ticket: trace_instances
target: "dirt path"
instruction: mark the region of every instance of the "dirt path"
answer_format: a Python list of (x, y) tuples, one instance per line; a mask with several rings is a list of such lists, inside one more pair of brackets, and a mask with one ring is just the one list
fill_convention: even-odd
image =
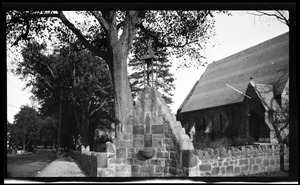
[(37, 173), (38, 172), (42, 170), (55, 159), (55, 152), (51, 150), (47, 149), (41, 149), (39, 150), (38, 150), (34, 153), (18, 155), (11, 155), (7, 156), (7, 177), (34, 177)]

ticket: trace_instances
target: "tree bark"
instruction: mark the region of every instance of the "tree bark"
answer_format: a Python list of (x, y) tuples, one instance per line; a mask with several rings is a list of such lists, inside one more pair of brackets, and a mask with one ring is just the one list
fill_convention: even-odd
[(23, 141), (23, 151), (25, 151), (25, 136), (24, 134)]
[(129, 83), (128, 75), (127, 70), (127, 59), (128, 55), (124, 50), (128, 49), (121, 46), (117, 47), (113, 48), (114, 54), (113, 56), (114, 60), (114, 67), (113, 74), (114, 78), (113, 82), (114, 96), (115, 94), (114, 101), (115, 113), (116, 121), (115, 126), (116, 124), (116, 133), (117, 135), (118, 131), (122, 132), (123, 124), (126, 124), (126, 122), (129, 116), (130, 111), (133, 106), (131, 91)]
[(130, 86), (129, 83), (127, 71), (127, 61), (129, 50), (132, 44), (136, 32), (136, 28), (141, 20), (145, 15), (145, 11), (140, 12), (138, 11), (126, 11), (126, 14), (121, 36), (119, 32), (116, 21), (116, 11), (104, 11), (106, 12), (90, 11), (99, 22), (105, 31), (107, 35), (108, 48), (108, 52), (103, 52), (99, 50), (87, 41), (83, 36), (79, 29), (76, 28), (73, 24), (69, 22), (61, 11), (59, 11), (59, 17), (62, 21), (78, 38), (86, 47), (97, 55), (105, 60), (109, 67), (111, 73), (113, 84), (114, 89), (115, 121), (116, 129), (122, 131), (122, 124), (126, 124), (126, 122), (129, 116), (129, 113), (133, 105)]
[(59, 106), (59, 114), (58, 129), (57, 142), (56, 155), (57, 159), (60, 155), (60, 139), (61, 127), (61, 123), (62, 107), (62, 98), (60, 95)]
[(82, 123), (81, 126), (82, 124), (81, 129), (81, 144), (85, 147), (87, 147), (89, 144), (89, 120), (85, 113), (85, 110), (87, 109), (83, 109), (81, 117), (82, 119), (81, 118)]

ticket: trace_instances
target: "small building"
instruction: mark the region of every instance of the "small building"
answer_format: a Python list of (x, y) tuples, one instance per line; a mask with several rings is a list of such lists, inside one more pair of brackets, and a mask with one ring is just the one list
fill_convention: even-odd
[[(272, 115), (270, 115), (270, 111), (278, 111), (282, 109), (282, 96), (286, 97), (285, 92), (288, 91), (289, 67), (289, 34), (288, 32), (279, 36), (215, 62), (209, 64), (200, 78), (195, 84), (177, 111), (177, 120), (180, 120), (187, 133), (194, 126), (196, 131), (196, 135), (201, 134), (211, 135), (209, 134), (219, 135), (247, 137), (252, 137), (255, 141), (264, 142), (277, 142), (271, 120)], [(284, 132), (288, 135), (288, 128)]]

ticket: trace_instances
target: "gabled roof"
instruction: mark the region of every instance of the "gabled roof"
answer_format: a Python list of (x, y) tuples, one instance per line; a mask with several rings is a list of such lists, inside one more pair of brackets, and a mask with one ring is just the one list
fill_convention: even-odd
[[(256, 83), (273, 85), (274, 95), (280, 95), (282, 92), (289, 76), (289, 34), (288, 32), (279, 36), (247, 49), (213, 63), (209, 64), (204, 72), (180, 107), (178, 113), (188, 112), (192, 111), (199, 110), (242, 102), (244, 99), (244, 95), (242, 93), (245, 93), (249, 84), (250, 76)], [(237, 89), (240, 93), (236, 91), (233, 88)]]

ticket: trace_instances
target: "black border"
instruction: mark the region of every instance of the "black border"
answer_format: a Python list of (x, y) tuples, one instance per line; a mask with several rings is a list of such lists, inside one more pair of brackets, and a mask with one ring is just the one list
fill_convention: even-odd
[[(130, 177), (126, 178), (118, 177), (94, 178), (90, 177), (86, 178), (62, 178), (40, 178), (36, 177), (32, 178), (9, 178), (5, 177), (5, 180), (21, 181), (36, 182), (96, 182), (100, 183), (113, 182), (147, 182), (151, 183), (153, 180), (161, 180), (161, 183), (173, 183), (182, 180), (183, 183), (194, 182), (234, 182), (270, 182), (280, 182), (285, 183), (298, 181), (298, 141), (297, 108), (297, 100), (296, 71), (297, 67), (296, 60), (296, 2), (277, 2), (271, 1), (257, 2), (253, 1), (249, 2), (216, 2), (212, 1), (206, 2), (183, 2), (175, 3), (157, 2), (153, 1), (144, 3), (140, 2), (131, 2), (127, 3), (114, 1), (100, 3), (87, 1), (83, 2), (48, 2), (20, 2), (2, 2), (1, 5), (2, 24), (1, 28), (1, 37), (5, 35), (5, 11), (13, 9), (18, 10), (48, 10), (52, 9), (63, 10), (93, 10), (97, 9), (101, 10), (118, 9), (125, 10), (130, 9), (177, 10), (177, 9), (192, 10), (202, 9), (213, 10), (263, 10), (282, 9), (290, 11), (290, 19), (293, 26), (290, 29), (290, 83), (292, 84), (290, 87), (290, 114), (291, 119), (290, 130), (290, 167), (289, 177), (206, 177), (173, 177), (151, 178), (147, 177), (143, 178)], [(4, 95), (1, 100), (3, 100), (3, 113), (7, 116), (7, 106), (5, 102), (7, 96), (6, 85), (7, 78), (6, 75), (6, 62), (1, 62), (2, 66), (2, 76), (5, 88), (2, 91)], [(2, 119), (4, 127), (4, 160), (6, 163), (6, 123), (6, 116)], [(3, 61), (6, 61), (6, 45), (5, 38), (2, 39), (2, 47), (4, 51), (1, 52), (4, 59)], [(4, 175), (6, 171), (6, 164), (3, 164), (4, 168)], [(152, 183), (157, 183), (156, 181)]]

